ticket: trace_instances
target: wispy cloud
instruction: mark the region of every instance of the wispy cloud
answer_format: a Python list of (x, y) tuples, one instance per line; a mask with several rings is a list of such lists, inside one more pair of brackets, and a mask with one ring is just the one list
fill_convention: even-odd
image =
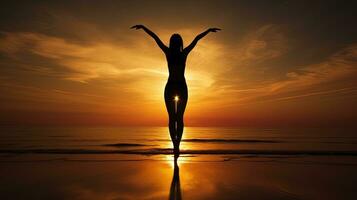
[[(163, 64), (148, 56), (143, 56), (139, 58), (133, 48), (124, 47), (119, 44), (99, 43), (84, 45), (71, 42), (61, 38), (35, 33), (5, 33), (5, 36), (0, 39), (0, 50), (10, 56), (19, 60), (21, 59), (20, 55), (25, 52), (40, 56), (45, 58), (50, 59), (58, 65), (67, 68), (69, 72), (65, 78), (71, 80), (83, 82), (97, 78), (105, 78), (134, 73), (146, 67), (147, 72), (152, 72), (155, 66)], [(42, 73), (50, 72), (55, 69), (45, 68), (38, 68), (38, 70)], [(34, 66), (33, 69), (38, 67)]]
[(290, 71), (281, 77), (276, 77), (277, 80), (274, 80), (258, 83), (249, 88), (245, 88), (239, 85), (239, 83), (234, 81), (227, 81), (225, 86), (220, 86), (218, 85), (215, 87), (220, 89), (222, 97), (229, 99), (229, 103), (221, 105), (226, 106), (235, 106), (258, 103), (266, 101), (287, 100), (293, 100), (305, 97), (339, 93), (356, 94), (356, 87), (354, 86), (357, 82), (356, 76), (357, 74), (357, 45), (352, 45), (332, 55), (324, 61), (319, 63), (303, 66), (294, 67), (295, 70)]
[(297, 70), (286, 73), (286, 80), (279, 81), (270, 85), (270, 92), (277, 92), (284, 91), (299, 90), (306, 89), (306, 87), (314, 86), (335, 81), (338, 81), (347, 77), (353, 78), (356, 76), (357, 70), (356, 66), (357, 64), (356, 57), (357, 59), (357, 45), (353, 45), (340, 51), (329, 57), (326, 61), (319, 63), (307, 66), (303, 66)]
[(236, 46), (234, 50), (235, 55), (234, 57), (236, 62), (240, 65), (249, 65), (259, 63), (271, 59), (277, 58), (281, 56), (288, 51), (287, 38), (281, 31), (279, 26), (273, 24), (269, 24), (258, 28), (248, 33)]

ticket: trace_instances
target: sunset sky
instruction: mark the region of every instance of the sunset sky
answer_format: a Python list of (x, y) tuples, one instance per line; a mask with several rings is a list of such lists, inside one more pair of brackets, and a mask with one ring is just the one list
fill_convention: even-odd
[(185, 46), (189, 44), (196, 35), (210, 27), (218, 27), (224, 29), (218, 33), (211, 33), (201, 40), (188, 57), (186, 68), (186, 76), (189, 92), (189, 98), (185, 116), (185, 125), (193, 126), (355, 126), (357, 119), (357, 25), (356, 4), (345, 1), (186, 1), (123, 1), (18, 1), (0, 1), (0, 124), (22, 125), (26, 124), (43, 125), (114, 125), (125, 126), (138, 125), (161, 126), (168, 125), (163, 92), (169, 73), (164, 55), (152, 39), (141, 30), (128, 29), (133, 25), (142, 23), (156, 33), (167, 46), (172, 33), (182, 34)]

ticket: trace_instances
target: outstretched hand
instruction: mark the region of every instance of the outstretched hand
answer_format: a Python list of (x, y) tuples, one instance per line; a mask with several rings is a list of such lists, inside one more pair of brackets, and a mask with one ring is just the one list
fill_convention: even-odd
[(137, 30), (145, 28), (144, 27), (144, 25), (135, 25), (130, 28), (132, 29), (136, 29)]
[(209, 28), (208, 31), (210, 32), (214, 32), (221, 31), (221, 29), (219, 28)]

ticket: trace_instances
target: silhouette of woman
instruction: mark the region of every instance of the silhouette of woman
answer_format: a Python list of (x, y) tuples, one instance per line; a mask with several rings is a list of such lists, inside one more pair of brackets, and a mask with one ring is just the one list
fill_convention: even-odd
[(179, 153), (179, 147), (183, 132), (184, 125), (183, 118), (184, 112), (186, 107), (188, 96), (186, 81), (184, 76), (186, 61), (188, 55), (193, 48), (194, 48), (198, 41), (211, 32), (216, 32), (222, 29), (217, 28), (210, 28), (207, 30), (196, 36), (194, 40), (185, 48), (183, 48), (183, 42), (182, 37), (178, 34), (173, 34), (170, 39), (170, 43), (168, 47), (164, 44), (156, 34), (143, 25), (136, 25), (131, 27), (133, 29), (142, 29), (155, 40), (157, 44), (165, 54), (168, 64), (169, 72), (169, 76), (168, 81), (166, 85), (164, 94), (166, 107), (169, 117), (169, 130), (175, 153)]

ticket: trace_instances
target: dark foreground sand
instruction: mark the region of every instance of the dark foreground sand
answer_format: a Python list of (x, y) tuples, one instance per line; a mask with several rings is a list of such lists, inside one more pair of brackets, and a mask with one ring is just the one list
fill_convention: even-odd
[(201, 155), (194, 157), (187, 156), (179, 158), (178, 168), (175, 168), (171, 155), (147, 156), (118, 155), (8, 155), (3, 154), (0, 159), (1, 163), (0, 168), (1, 176), (0, 199), (49, 199), (53, 200), (60, 199), (96, 199), (130, 199), (134, 200), (143, 199), (205, 199), (275, 199), (357, 199), (356, 187), (357, 179), (357, 158), (352, 156), (339, 157), (327, 156), (267, 157), (234, 156), (230, 155), (213, 156)]

